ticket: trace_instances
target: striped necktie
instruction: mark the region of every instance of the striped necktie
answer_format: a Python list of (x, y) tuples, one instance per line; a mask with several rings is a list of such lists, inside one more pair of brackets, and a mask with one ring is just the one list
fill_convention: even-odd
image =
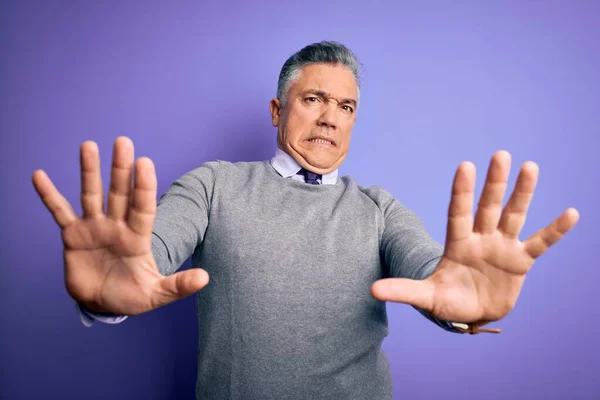
[(322, 179), (322, 175), (317, 174), (306, 170), (303, 168), (296, 174), (302, 174), (305, 178), (305, 182), (311, 184), (320, 184), (317, 179)]

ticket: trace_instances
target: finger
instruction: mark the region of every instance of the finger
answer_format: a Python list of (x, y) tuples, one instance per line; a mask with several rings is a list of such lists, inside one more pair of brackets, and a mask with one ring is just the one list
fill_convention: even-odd
[(46, 173), (42, 170), (36, 170), (32, 176), (32, 180), (34, 187), (44, 204), (51, 213), (57, 224), (63, 229), (67, 226), (76, 221), (77, 217), (71, 205), (56, 188)]
[(472, 233), (473, 227), (473, 204), (475, 181), (475, 166), (469, 162), (464, 162), (458, 168), (455, 175), (452, 190), (452, 194), (448, 212), (447, 238), (446, 242), (462, 240), (467, 237)]
[(110, 187), (108, 195), (108, 205), (107, 216), (113, 219), (120, 220), (125, 219), (130, 202), (132, 173), (134, 156), (134, 148), (133, 143), (128, 137), (120, 137), (115, 140), (113, 148), (113, 152)]
[(503, 212), (499, 223), (498, 228), (505, 236), (512, 238), (517, 238), (523, 227), (525, 222), (528, 209), (531, 202), (538, 179), (539, 171), (538, 165), (532, 162), (526, 162), (521, 169), (515, 187)]
[(434, 286), (432, 282), (428, 280), (416, 280), (401, 278), (388, 278), (386, 279), (381, 279), (373, 283), (371, 287), (371, 293), (374, 298), (383, 301), (389, 301), (408, 304), (429, 312), (433, 309), (433, 304)]
[(491, 233), (497, 229), (502, 209), (502, 204), (510, 170), (511, 158), (510, 154), (506, 151), (498, 151), (493, 156), (489, 166), (482, 194), (478, 206), (473, 231), (483, 233)]
[(133, 192), (131, 200), (131, 204), (127, 213), (128, 223), (132, 230), (143, 236), (149, 236), (152, 232), (153, 224), (156, 213), (156, 203), (157, 180), (153, 162), (148, 157), (140, 157), (135, 164), (135, 175)]
[(206, 286), (210, 280), (208, 274), (205, 270), (198, 268), (193, 268), (188, 270), (175, 273), (158, 281), (152, 293), (152, 302), (154, 309), (185, 297), (194, 293)]
[(81, 181), (81, 203), (84, 218), (88, 218), (102, 215), (103, 211), (103, 191), (100, 171), (99, 150), (97, 144), (92, 141), (87, 141), (82, 144), (80, 151)]
[(524, 246), (527, 253), (534, 259), (542, 255), (550, 247), (561, 239), (567, 232), (573, 228), (579, 219), (579, 212), (573, 208), (569, 208), (549, 225), (537, 232), (524, 242)]

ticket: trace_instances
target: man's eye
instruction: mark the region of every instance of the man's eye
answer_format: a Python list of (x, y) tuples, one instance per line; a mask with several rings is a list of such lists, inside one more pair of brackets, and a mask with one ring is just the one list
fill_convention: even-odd
[(305, 101), (310, 102), (314, 102), (318, 101), (318, 98), (316, 97), (307, 97), (305, 100)]
[(347, 111), (352, 113), (354, 111), (353, 108), (347, 105), (343, 105), (342, 107), (344, 111)]

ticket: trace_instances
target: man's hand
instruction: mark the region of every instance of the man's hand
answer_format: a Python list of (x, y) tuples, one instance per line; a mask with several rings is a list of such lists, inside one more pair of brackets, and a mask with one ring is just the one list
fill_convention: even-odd
[(200, 290), (208, 283), (208, 274), (203, 270), (196, 268), (164, 277), (159, 271), (151, 251), (152, 231), (157, 206), (156, 202), (157, 180), (152, 160), (142, 157), (135, 162), (135, 183), (131, 185), (134, 155), (133, 143), (126, 136), (115, 140), (107, 212), (104, 213), (103, 196), (98, 147), (94, 142), (84, 142), (81, 147), (81, 200), (83, 216), (79, 219), (69, 203), (57, 190), (47, 175), (41, 169), (35, 172), (32, 178), (35, 189), (61, 229), (64, 248), (64, 271), (66, 289), (74, 299), (83, 303), (93, 311), (108, 312), (127, 315), (136, 315), (162, 306)]
[(382, 279), (373, 284), (371, 290), (374, 297), (380, 300), (406, 303), (422, 309), (443, 320), (456, 322), (473, 323), (477, 326), (503, 318), (513, 309), (527, 274), (536, 259), (561, 238), (578, 222), (579, 214), (573, 207), (568, 209), (552, 223), (523, 242), (519, 238), (538, 178), (538, 166), (530, 161), (522, 166), (513, 192), (503, 211), (502, 204), (510, 169), (511, 157), (507, 151), (498, 151), (492, 159), (476, 215), (473, 221), (473, 210), (475, 179), (475, 166), (469, 162), (461, 163), (455, 175), (448, 215), (447, 235), (444, 254), (435, 272), (424, 281), (396, 278)]

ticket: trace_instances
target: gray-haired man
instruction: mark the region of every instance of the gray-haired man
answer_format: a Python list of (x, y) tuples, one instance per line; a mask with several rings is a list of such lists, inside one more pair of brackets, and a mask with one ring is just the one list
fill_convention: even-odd
[[(79, 218), (42, 170), (34, 172), (33, 185), (63, 231), (66, 287), (80, 308), (85, 321), (96, 319), (114, 323), (196, 293), (200, 335), (196, 398), (203, 399), (386, 399), (392, 397), (389, 363), (380, 346), (387, 333), (385, 300), (410, 304), (444, 329), (461, 333), (487, 331), (479, 326), (504, 317), (514, 306), (526, 274), (536, 258), (574, 226), (579, 216), (572, 208), (523, 243), (518, 239), (538, 176), (537, 165), (525, 162), (505, 210), (501, 207), (510, 168), (510, 155), (502, 150), (493, 156), (477, 214), (473, 219), (474, 166), (467, 162), (460, 165), (454, 179), (445, 247), (431, 239), (417, 216), (380, 187), (361, 187), (351, 176), (338, 176), (338, 169), (347, 155), (359, 100), (359, 61), (345, 46), (332, 42), (321, 42), (306, 47), (287, 60), (280, 75), (277, 97), (269, 103), (273, 126), (278, 127), (277, 152), (271, 160), (260, 162), (208, 162), (181, 176), (156, 203), (156, 176), (151, 160), (142, 157), (135, 162), (136, 178), (132, 188), (133, 143), (123, 136), (115, 141), (108, 205), (104, 212), (98, 148), (94, 142), (84, 142), (81, 151), (83, 217)], [(196, 268), (175, 272), (190, 255)]]

